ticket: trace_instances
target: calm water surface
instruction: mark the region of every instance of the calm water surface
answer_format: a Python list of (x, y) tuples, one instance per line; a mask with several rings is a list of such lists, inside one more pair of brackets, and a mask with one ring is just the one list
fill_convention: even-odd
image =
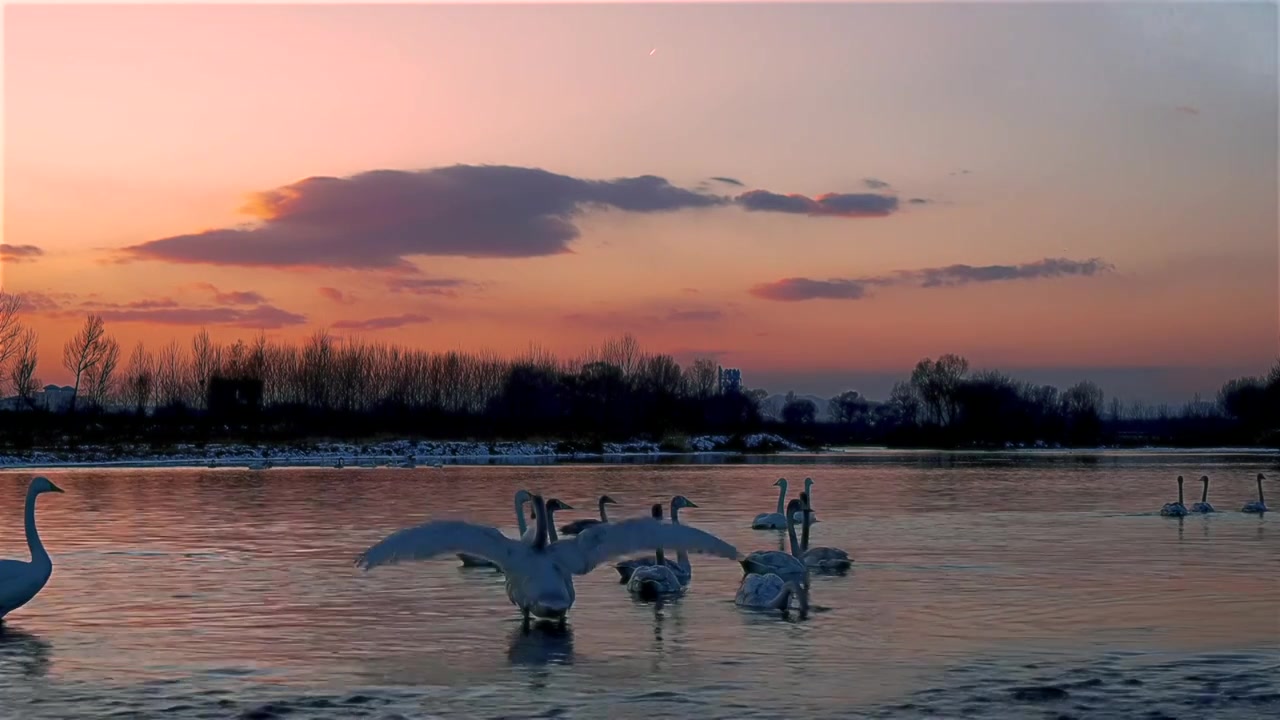
[[(0, 635), (0, 718), (151, 717), (265, 718), (578, 717), (978, 717), (1253, 718), (1280, 715), (1280, 527), (1275, 513), (1262, 518), (1236, 512), (1254, 493), (1256, 472), (1280, 473), (1275, 456), (1150, 454), (1054, 455), (878, 454), (840, 456), (796, 465), (627, 465), (381, 469), (48, 471), (67, 494), (41, 496), (37, 522), (56, 566), (50, 583), (34, 602), (10, 615)], [(787, 476), (794, 496), (806, 475), (814, 476), (815, 543), (848, 549), (857, 561), (850, 576), (814, 579), (814, 613), (804, 620), (736, 609), (732, 600), (742, 573), (734, 562), (694, 556), (694, 581), (686, 597), (661, 607), (631, 600), (609, 566), (579, 579), (568, 630), (522, 632), (496, 572), (459, 569), (456, 558), (357, 572), (353, 555), (395, 529), (451, 513), (513, 529), (512, 492), (523, 486), (578, 507), (556, 519), (590, 516), (602, 491), (626, 504), (615, 512), (636, 515), (680, 492), (701, 505), (681, 517), (736, 544), (742, 552), (780, 548), (781, 532), (749, 530), (751, 517), (774, 509), (776, 477)], [(0, 557), (26, 557), (20, 509), (31, 473), (0, 473)], [(1180, 520), (1157, 516), (1160, 505), (1176, 498), (1175, 474), (1185, 475), (1189, 494), (1207, 472), (1218, 515)]]

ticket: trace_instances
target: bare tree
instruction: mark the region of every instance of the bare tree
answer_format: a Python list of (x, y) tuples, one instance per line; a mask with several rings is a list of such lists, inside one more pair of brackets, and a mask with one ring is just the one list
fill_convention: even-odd
[(716, 393), (718, 382), (718, 367), (713, 360), (706, 358), (698, 358), (685, 370), (685, 381), (689, 393), (697, 398), (704, 399)]
[(107, 407), (112, 400), (114, 387), (113, 383), (115, 372), (119, 364), (120, 350), (118, 342), (112, 337), (108, 335), (103, 337), (101, 355), (98, 362), (86, 371), (88, 398), (96, 407), (103, 408)]
[(156, 401), (157, 405), (172, 406), (186, 403), (186, 369), (184, 365), (185, 361), (181, 349), (176, 340), (172, 340), (161, 349), (157, 363), (156, 372), (157, 388)]
[(91, 313), (86, 318), (85, 324), (79, 332), (65, 344), (63, 354), (63, 366), (74, 375), (74, 393), (71, 400), (70, 411), (75, 411), (82, 381), (86, 373), (99, 364), (107, 350), (104, 340), (105, 328), (101, 316)]
[(146, 409), (151, 402), (156, 389), (155, 361), (153, 357), (146, 349), (144, 344), (140, 341), (135, 347), (131, 354), (129, 363), (124, 380), (124, 391), (125, 401), (140, 415), (145, 414)]
[(203, 407), (206, 402), (209, 383), (210, 379), (220, 366), (220, 351), (218, 347), (211, 339), (207, 329), (201, 328), (193, 338), (192, 343), (191, 362), (193, 402), (193, 407)]
[(29, 328), (24, 331), (15, 344), (16, 349), (14, 355), (13, 362), (8, 374), (16, 395), (29, 407), (34, 407), (34, 393), (38, 389), (40, 382), (35, 373), (38, 363), (38, 337), (35, 330)]
[(10, 361), (19, 351), (24, 330), (20, 322), (20, 313), (23, 302), (21, 295), (0, 291), (0, 371), (4, 370)]

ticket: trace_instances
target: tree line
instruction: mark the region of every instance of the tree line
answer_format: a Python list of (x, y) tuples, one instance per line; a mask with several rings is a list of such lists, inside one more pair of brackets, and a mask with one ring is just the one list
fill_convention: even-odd
[(718, 364), (702, 357), (682, 367), (672, 355), (646, 352), (632, 335), (610, 339), (579, 357), (565, 360), (535, 345), (513, 358), (489, 353), (436, 352), (336, 336), (320, 329), (299, 344), (274, 342), (261, 332), (248, 342), (218, 343), (202, 328), (186, 344), (173, 340), (154, 350), (138, 342), (125, 357), (100, 315), (90, 314), (63, 347), (61, 363), (73, 381), (70, 402), (61, 412), (47, 412), (37, 401), (38, 333), (21, 322), (22, 296), (0, 292), (0, 397), (13, 393), (12, 408), (0, 414), (0, 441), (28, 445), (63, 437), (73, 441), (170, 441), (198, 439), (286, 439), (316, 436), (352, 437), (393, 434), (449, 439), (550, 438), (594, 441), (770, 431), (800, 442), (949, 447), (1062, 444), (1280, 445), (1280, 361), (1264, 376), (1227, 381), (1213, 403), (1194, 402), (1181, 409), (1125, 407), (1087, 379), (1065, 389), (1020, 381), (996, 370), (971, 371), (967, 359), (953, 354), (921, 360), (884, 402), (871, 401), (852, 389), (829, 399), (826, 422), (818, 422), (814, 402), (789, 394), (777, 419), (761, 413), (765, 390), (721, 386)]

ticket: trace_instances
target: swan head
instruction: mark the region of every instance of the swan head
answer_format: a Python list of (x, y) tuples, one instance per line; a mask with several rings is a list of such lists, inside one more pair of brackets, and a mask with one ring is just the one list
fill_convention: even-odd
[(1261, 472), (1257, 474), (1257, 481), (1260, 482), (1265, 479), (1265, 475)]
[(599, 503), (601, 506), (610, 504), (621, 505), (615, 500), (607, 495), (602, 495), (599, 499)]
[(545, 506), (549, 513), (561, 510), (573, 510), (572, 506), (571, 506), (557, 498), (553, 498), (546, 501)]
[(661, 503), (654, 503), (651, 508), (651, 516), (656, 519), (661, 520), (663, 516), (663, 507)]
[(1206, 474), (1200, 478), (1201, 482), (1206, 484), (1209, 482), (1209, 478)]
[(1183, 476), (1179, 475), (1176, 480), (1179, 485), (1182, 485), (1184, 482)]
[(47, 478), (42, 476), (36, 476), (32, 481), (29, 487), (29, 492), (33, 494), (39, 494), (48, 492), (59, 493), (63, 493), (64, 491)]
[(806, 477), (804, 481), (805, 490), (808, 491), (814, 483), (811, 477)]
[[(808, 492), (802, 492), (799, 496), (799, 501), (804, 511), (812, 516), (813, 511), (810, 508), (810, 502)], [(793, 500), (792, 502), (797, 502)]]
[(787, 481), (783, 478), (779, 478), (772, 486), (779, 487), (786, 487)]
[(671, 504), (673, 509), (688, 508), (698, 508), (697, 504), (682, 495), (678, 495), (672, 500)]
[(794, 498), (788, 502), (786, 516), (789, 520), (805, 509), (804, 504), (800, 499), (794, 499)]

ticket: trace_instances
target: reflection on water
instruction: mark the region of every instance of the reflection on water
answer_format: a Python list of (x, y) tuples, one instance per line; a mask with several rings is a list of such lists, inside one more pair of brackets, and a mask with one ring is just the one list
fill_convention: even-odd
[[(1275, 519), (1230, 512), (1174, 519), (1156, 514), (1176, 491), (1175, 474), (1209, 473), (1216, 505), (1234, 508), (1251, 497), (1255, 472), (1275, 471), (1258, 457), (1107, 454), (1097, 457), (871, 453), (817, 465), (584, 465), (418, 469), (128, 470), (48, 472), (67, 494), (41, 497), (37, 522), (56, 565), (50, 584), (34, 602), (9, 616), (0, 634), (0, 717), (61, 718), (104, 713), (132, 717), (334, 717), (568, 715), (582, 717), (893, 717), (1033, 714), (1128, 717), (1212, 707), (1214, 717), (1254, 717), (1280, 710), (1280, 629), (1278, 623), (1280, 552), (1267, 531)], [(694, 578), (685, 596), (658, 603), (635, 601), (608, 566), (575, 581), (578, 597), (565, 629), (538, 624), (524, 632), (496, 571), (460, 569), (456, 558), (359, 572), (351, 564), (357, 552), (396, 528), (457, 514), (515, 531), (510, 498), (519, 486), (557, 496), (582, 509), (563, 513), (565, 521), (593, 515), (594, 498), (605, 492), (621, 502), (617, 517), (645, 515), (650, 504), (683, 493), (701, 507), (682, 512), (682, 520), (733, 541), (741, 551), (787, 549), (785, 532), (749, 530), (751, 517), (774, 508), (777, 476), (816, 478), (814, 543), (848, 550), (857, 562), (845, 577), (814, 577), (809, 617), (740, 610), (732, 603), (742, 571), (731, 561), (694, 556)], [(0, 557), (24, 557), (21, 505), (30, 473), (0, 473)]]

